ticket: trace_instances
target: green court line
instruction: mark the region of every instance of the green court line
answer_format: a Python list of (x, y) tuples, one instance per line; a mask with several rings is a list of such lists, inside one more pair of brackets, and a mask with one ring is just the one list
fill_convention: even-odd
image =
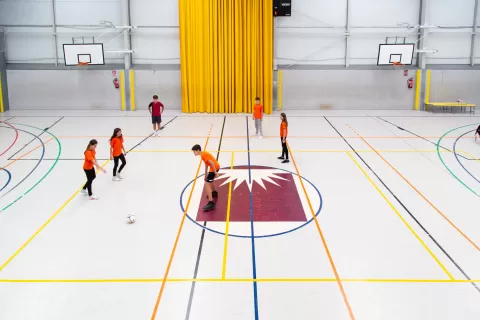
[(436, 145), (437, 155), (439, 156), (440, 160), (444, 166), (454, 178), (458, 181), (470, 191), (478, 197), (480, 197), (480, 195), (471, 188), (456, 175), (453, 173), (451, 169), (447, 166), (442, 157), (439, 149), (443, 138), (452, 132), (462, 128), (479, 125), (480, 123), (473, 123), (475, 124), (471, 124), (462, 126), (452, 129), (441, 136)]
[(40, 128), (23, 124), (15, 123), (11, 123), (11, 124), (23, 126), (33, 128), (42, 131), (44, 131), (54, 138), (57, 142), (58, 146), (58, 153), (56, 158), (53, 164), (43, 177), (39, 180), (30, 188), (22, 195), (6, 206), (4, 208), (0, 209), (0, 213), (4, 211), (13, 205), (29, 193), (41, 183), (50, 173), (57, 164), (61, 155), (61, 151), (62, 149), (61, 144), (57, 137), (48, 131)]

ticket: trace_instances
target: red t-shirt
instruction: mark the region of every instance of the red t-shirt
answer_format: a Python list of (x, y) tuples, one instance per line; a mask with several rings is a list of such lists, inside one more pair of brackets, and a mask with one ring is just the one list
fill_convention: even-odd
[(161, 110), (163, 113), (164, 107), (164, 105), (159, 101), (156, 102), (154, 101), (150, 103), (149, 108), (151, 107), (152, 109), (152, 116), (160, 116), (161, 114)]

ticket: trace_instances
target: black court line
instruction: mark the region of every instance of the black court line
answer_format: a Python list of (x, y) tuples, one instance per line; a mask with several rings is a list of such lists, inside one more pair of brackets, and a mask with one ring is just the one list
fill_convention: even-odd
[[(132, 151), (139, 146), (153, 135), (155, 133), (151, 133), (150, 135), (146, 137), (138, 143), (133, 147), (126, 152), (126, 154), (127, 154)], [(177, 118), (177, 116), (174, 117), (174, 118), (169, 121), (164, 125), (159, 129), (162, 130), (166, 127), (166, 126)]]
[[(205, 232), (207, 224), (207, 221), (204, 221), (204, 222), (200, 239), (199, 245), (196, 262), (194, 272), (193, 279), (197, 279), (200, 262), (201, 254), (202, 254), (203, 244), (205, 236)], [(188, 320), (190, 319), (190, 316), (193, 299), (195, 289), (196, 285), (196, 281), (192, 281), (188, 304), (185, 319)], [(216, 159), (218, 161), (220, 153), (226, 120), (226, 116), (224, 116), (224, 119), (222, 127)]]
[[(379, 119), (397, 128), (402, 131), (405, 131), (417, 137), (434, 145), (435, 146), (438, 144), (428, 139), (416, 134), (413, 132), (397, 125), (393, 123), (381, 118), (382, 117), (376, 117)], [(454, 153), (453, 151), (440, 145), (438, 145), (438, 146), (444, 150)], [(466, 160), (477, 160), (475, 159), (471, 159), (462, 155), (458, 154), (458, 155)]]
[[(325, 116), (324, 118), (328, 123), (352, 150), (357, 156), (373, 174), (403, 208), (410, 216), (415, 222), (425, 233), (435, 244), (445, 255), (468, 280), (472, 280), (468, 275), (450, 255), (439, 243), (431, 234), (420, 222), (415, 216), (404, 204), (378, 175), (360, 155), (350, 144), (329, 120)], [(480, 293), (480, 288), (473, 282), (471, 282), (475, 289)]]
[[(9, 160), (13, 160), (14, 157), (20, 152), (33, 142), (37, 138), (34, 138), (31, 140), (16, 152), (11, 156), (7, 159)], [(50, 129), (58, 123), (63, 119), (65, 118), (63, 117), (62, 117), (48, 127), (44, 129), (43, 130), (37, 137), (40, 137), (46, 131)]]

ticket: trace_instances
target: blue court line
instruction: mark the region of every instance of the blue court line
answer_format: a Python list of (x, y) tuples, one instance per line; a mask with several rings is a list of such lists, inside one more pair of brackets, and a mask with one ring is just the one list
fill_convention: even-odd
[[(37, 162), (33, 169), (20, 181), (12, 188), (0, 197), (1, 198), (2, 198), (11, 192), (19, 186), (35, 171), (43, 160), (45, 153), (45, 146), (44, 142), (40, 139), (39, 135), (36, 135), (28, 131), (20, 129), (17, 128), (18, 131), (21, 131), (29, 134), (33, 136), (34, 137), (32, 141), (36, 140), (37, 138), (40, 142), (42, 146), (42, 153), (40, 158)], [(1, 126), (0, 127), (9, 129), (13, 128)]]
[[(279, 236), (291, 233), (300, 229), (306, 226), (315, 220), (312, 217), (304, 223), (294, 228), (281, 232), (271, 234), (259, 235), (255, 235), (254, 238), (259, 239)], [(318, 217), (323, 207), (323, 199), (321, 194), (317, 187), (310, 181), (303, 176), (299, 176), (294, 172), (280, 168), (275, 168), (275, 169), (286, 172), (298, 177), (300, 179), (302, 179), (311, 185), (317, 193), (319, 197), (320, 201), (319, 207), (315, 215), (317, 217)], [(187, 213), (187, 218), (193, 223), (199, 227), (206, 230), (225, 237), (225, 233), (214, 229), (212, 229), (199, 223)], [(183, 198), (184, 194), (187, 189), (196, 179), (193, 179), (185, 186), (180, 195), (179, 204), (180, 202), (181, 213), (186, 212), (183, 204)], [(252, 237), (249, 235), (241, 235), (230, 233), (229, 232), (228, 236), (238, 238), (249, 239)], [(197, 179), (201, 179), (204, 175), (204, 174), (197, 176)], [(226, 170), (230, 169), (230, 167), (225, 167), (220, 170)]]
[(11, 174), (7, 169), (1, 168), (0, 169), (6, 172), (8, 176), (8, 179), (6, 183), (0, 190), (0, 192), (4, 190), (9, 184), (11, 180)]
[[(253, 214), (253, 204), (252, 191), (249, 187), (250, 191), (250, 220), (251, 232), (252, 254), (252, 259), (253, 279), (257, 279), (256, 268), (255, 242)], [(246, 116), (247, 139), (248, 161), (249, 182), (250, 186), (252, 185), (251, 176), (251, 167), (250, 154), (249, 137), (249, 133), (248, 116)], [(254, 294), (254, 307), (255, 319), (257, 320), (259, 319), (258, 304), (258, 293), (257, 282), (255, 281), (253, 282)]]
[(458, 155), (456, 151), (456, 147), (457, 143), (459, 140), (460, 139), (466, 135), (472, 132), (475, 132), (475, 130), (470, 130), (472, 131), (467, 131), (467, 132), (459, 136), (455, 141), (453, 147), (453, 152), (455, 156), (456, 160), (465, 171), (468, 174), (475, 180), (479, 183), (480, 183), (480, 180), (479, 180), (466, 168), (465, 167), (459, 159)]

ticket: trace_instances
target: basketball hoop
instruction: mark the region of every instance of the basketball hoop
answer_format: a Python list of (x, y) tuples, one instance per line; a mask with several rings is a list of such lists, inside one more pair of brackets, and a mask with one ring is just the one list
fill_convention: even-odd
[(87, 62), (80, 62), (76, 65), (79, 67), (83, 66), (87, 66), (90, 64)]
[(397, 70), (403, 70), (405, 68), (405, 64), (403, 64), (400, 62), (392, 62), (392, 66)]

